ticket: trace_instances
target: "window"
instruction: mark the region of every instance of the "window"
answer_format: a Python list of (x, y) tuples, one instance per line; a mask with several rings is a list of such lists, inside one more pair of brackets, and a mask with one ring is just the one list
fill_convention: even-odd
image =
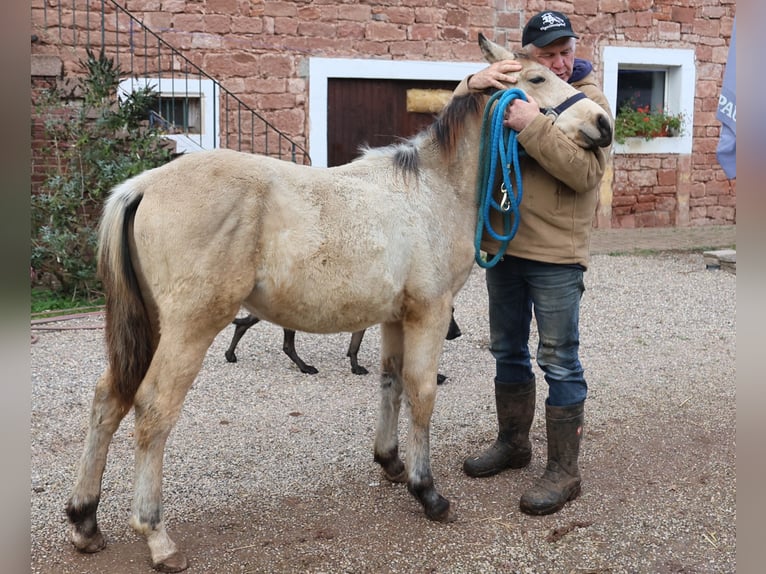
[(651, 109), (662, 109), (674, 114), (683, 113), (684, 121), (681, 135), (677, 137), (660, 137), (647, 141), (641, 138), (632, 138), (624, 144), (615, 143), (615, 153), (668, 153), (691, 154), (695, 76), (694, 50), (621, 47), (605, 47), (604, 52), (604, 92), (615, 115), (624, 104), (629, 103), (634, 109), (648, 105)]
[(460, 81), (465, 77), (486, 67), (486, 63), (474, 62), (404, 61), (328, 58), (311, 57), (309, 61), (310, 88), (309, 93), (309, 146), (313, 166), (326, 167), (328, 162), (327, 138), (328, 80), (332, 78), (372, 78), (398, 80), (411, 80)]
[(213, 80), (197, 78), (187, 80), (170, 78), (132, 78), (120, 81), (119, 94), (126, 94), (146, 86), (152, 87), (159, 95), (158, 105), (149, 119), (151, 123), (159, 123), (167, 133), (166, 138), (176, 140), (176, 152), (192, 152), (219, 147), (219, 118), (218, 89)]
[(167, 127), (170, 133), (186, 132), (198, 135), (202, 133), (201, 118), (201, 98), (192, 96), (188, 97), (164, 97), (160, 96), (157, 106), (150, 120), (157, 120), (162, 125)]
[(641, 107), (647, 107), (653, 110), (666, 108), (665, 97), (666, 74), (664, 70), (638, 69), (628, 69), (618, 69), (616, 114), (626, 105), (634, 109)]

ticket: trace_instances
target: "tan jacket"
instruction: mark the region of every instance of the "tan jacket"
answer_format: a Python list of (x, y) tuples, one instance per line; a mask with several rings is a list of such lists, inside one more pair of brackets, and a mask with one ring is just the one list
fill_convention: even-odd
[[(579, 264), (587, 268), (589, 260), (589, 250), (593, 219), (598, 199), (600, 183), (609, 159), (610, 147), (587, 150), (578, 146), (554, 125), (550, 117), (541, 114), (518, 134), (518, 141), (528, 154), (520, 160), (523, 194), (520, 209), (520, 221), (517, 233), (506, 249), (507, 254), (527, 259), (560, 264)], [(595, 81), (595, 76), (592, 72), (572, 85), (603, 107), (612, 117), (606, 98)], [(499, 243), (485, 232), (480, 248), (493, 256), (499, 250)], [(491, 222), (494, 230), (500, 233), (503, 229), (500, 214), (492, 209)], [(463, 80), (454, 93), (468, 93), (467, 81)]]

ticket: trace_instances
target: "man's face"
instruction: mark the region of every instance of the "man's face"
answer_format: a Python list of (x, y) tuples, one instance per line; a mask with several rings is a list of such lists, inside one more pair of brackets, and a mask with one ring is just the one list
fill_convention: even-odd
[(567, 81), (572, 76), (575, 56), (575, 38), (561, 38), (542, 48), (530, 44), (529, 54), (534, 60), (550, 69), (562, 80)]

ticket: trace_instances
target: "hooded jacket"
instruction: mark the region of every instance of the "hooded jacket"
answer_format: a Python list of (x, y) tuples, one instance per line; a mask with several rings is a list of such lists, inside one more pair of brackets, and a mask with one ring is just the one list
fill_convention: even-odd
[[(540, 114), (518, 134), (517, 140), (527, 153), (520, 159), (523, 192), (518, 230), (506, 249), (505, 254), (526, 259), (557, 264), (575, 264), (587, 268), (589, 261), (590, 239), (601, 179), (606, 170), (610, 147), (587, 150), (579, 146), (554, 125), (553, 118)], [(597, 84), (590, 62), (576, 59), (570, 84), (603, 107), (612, 118), (606, 98)], [(493, 256), (499, 249), (499, 242), (485, 232), (481, 245), (482, 250)], [(493, 209), (490, 220), (493, 229), (502, 230), (501, 215)], [(457, 95), (469, 92), (466, 77), (454, 91)]]

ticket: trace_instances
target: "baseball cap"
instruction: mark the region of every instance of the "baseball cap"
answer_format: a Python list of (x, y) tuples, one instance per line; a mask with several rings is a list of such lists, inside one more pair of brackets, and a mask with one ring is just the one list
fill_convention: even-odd
[(522, 47), (530, 43), (538, 47), (542, 47), (546, 46), (560, 38), (565, 37), (580, 38), (573, 32), (569, 18), (562, 13), (555, 11), (545, 11), (535, 15), (529, 20), (524, 28), (522, 36)]

